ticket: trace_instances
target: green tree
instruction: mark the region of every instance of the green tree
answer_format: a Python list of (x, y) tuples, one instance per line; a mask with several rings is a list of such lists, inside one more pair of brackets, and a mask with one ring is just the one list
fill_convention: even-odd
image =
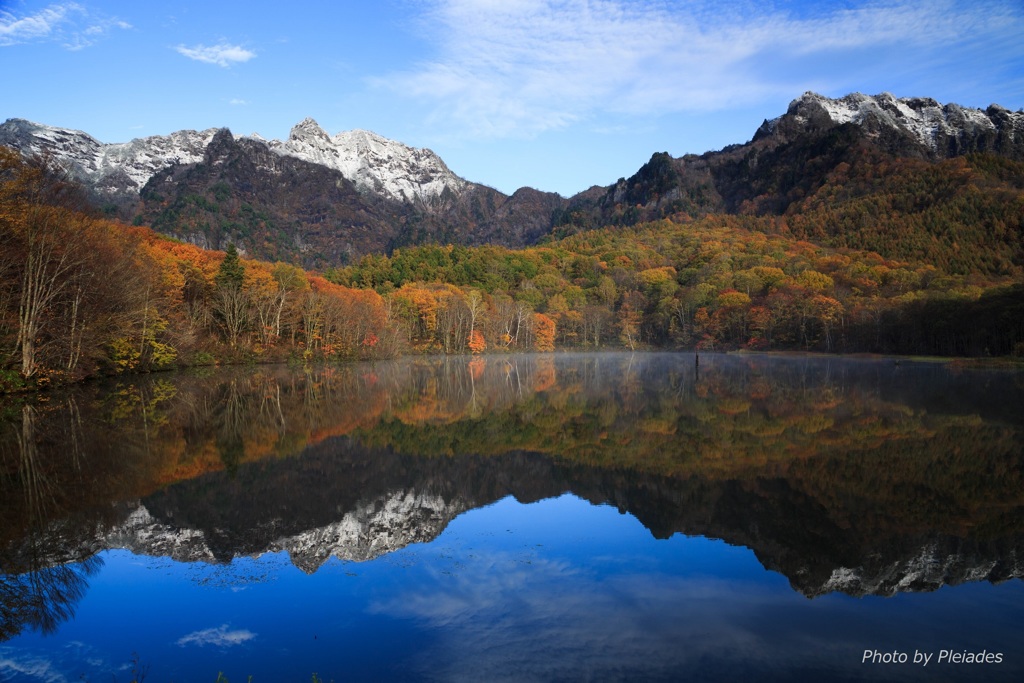
[(227, 248), (225, 257), (219, 268), (218, 272), (215, 278), (216, 285), (221, 288), (232, 287), (237, 289), (241, 289), (244, 279), (245, 269), (239, 258), (237, 250), (234, 244), (230, 243)]
[(236, 347), (239, 338), (247, 328), (249, 320), (249, 296), (242, 288), (245, 271), (234, 245), (230, 243), (215, 279), (217, 290), (214, 300), (214, 307), (231, 347)]

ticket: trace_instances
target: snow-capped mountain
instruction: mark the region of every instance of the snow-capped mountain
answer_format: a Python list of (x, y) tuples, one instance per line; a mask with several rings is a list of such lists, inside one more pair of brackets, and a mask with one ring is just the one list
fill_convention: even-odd
[[(873, 96), (854, 93), (835, 100), (809, 91), (791, 102), (786, 113), (763, 123), (753, 140), (786, 140), (849, 123), (862, 127), (868, 138), (883, 139), (886, 146), (899, 153), (915, 152), (941, 159), (974, 151), (990, 151), (1024, 159), (1024, 112), (1014, 112), (994, 104), (984, 110), (940, 103), (928, 97), (898, 98), (888, 92)], [(269, 140), (256, 133), (244, 137), (276, 152), (340, 172), (364, 193), (408, 203), (431, 200), (445, 195), (458, 196), (473, 184), (453, 173), (438, 155), (428, 149), (414, 148), (365, 130), (351, 130), (329, 135), (310, 117), (293, 126), (287, 140)], [(77, 177), (103, 194), (138, 193), (157, 172), (170, 166), (199, 163), (218, 129), (176, 131), (168, 135), (139, 138), (123, 143), (101, 143), (85, 132), (11, 118), (0, 126), (0, 143), (33, 154), (50, 153)], [(919, 146), (920, 150), (907, 150), (908, 144)]]
[(307, 573), (314, 573), (332, 556), (345, 561), (365, 562), (399, 550), (413, 543), (427, 543), (438, 537), (455, 517), (473, 507), (469, 502), (456, 498), (448, 501), (442, 496), (416, 491), (394, 491), (388, 496), (361, 504), (355, 509), (346, 513), (340, 521), (275, 541), (268, 549), (272, 552), (282, 550), (287, 551), (293, 564)]
[(848, 123), (856, 124), (865, 130), (869, 138), (887, 136), (894, 141), (900, 138), (915, 142), (931, 156), (943, 158), (974, 151), (1024, 152), (1024, 112), (1014, 112), (994, 104), (984, 110), (964, 107), (952, 103), (943, 105), (930, 98), (898, 98), (887, 92), (873, 97), (856, 92), (835, 100), (810, 91), (791, 102), (785, 115), (764, 122), (754, 140), (780, 134), (787, 138), (810, 131), (821, 130)]
[(116, 548), (127, 549), (137, 554), (164, 557), (183, 562), (202, 561), (211, 563), (215, 562), (216, 558), (206, 543), (205, 535), (202, 530), (175, 527), (154, 518), (144, 505), (136, 503), (129, 511), (123, 522), (103, 530), (94, 541), (94, 552)]
[[(274, 151), (337, 170), (358, 187), (401, 201), (429, 200), (449, 191), (459, 194), (468, 183), (450, 171), (441, 159), (432, 150), (413, 148), (365, 130), (344, 131), (330, 137), (312, 118), (306, 118), (291, 129), (289, 137), (286, 141), (271, 140), (266, 142)], [(263, 139), (254, 134), (253, 139)]]
[(419, 458), (371, 448), (343, 439), (331, 439), (314, 446), (299, 459), (247, 464), (232, 476), (222, 471), (175, 483), (146, 498), (121, 501), (48, 522), (43, 529), (14, 538), (0, 550), (7, 572), (81, 561), (107, 549), (127, 549), (134, 553), (184, 562), (227, 563), (239, 558), (286, 551), (292, 564), (307, 573), (314, 573), (332, 557), (356, 563), (373, 560), (416, 543), (428, 543), (439, 537), (457, 516), (510, 496), (524, 503), (571, 493), (595, 505), (608, 505), (634, 516), (655, 538), (668, 539), (678, 533), (722, 540), (731, 545), (748, 548), (766, 569), (787, 576), (793, 589), (810, 598), (836, 592), (857, 596), (934, 591), (942, 587), (981, 581), (996, 583), (1024, 578), (1024, 540), (1016, 524), (981, 538), (961, 534), (965, 519), (957, 516), (935, 528), (917, 517), (905, 518), (893, 510), (848, 526), (849, 513), (864, 505), (859, 496), (833, 510), (803, 490), (800, 477), (782, 481), (772, 477), (738, 480), (675, 477), (580, 466), (543, 455), (524, 452), (443, 459)]
[(138, 194), (152, 176), (161, 169), (176, 164), (191, 164), (200, 162), (217, 129), (200, 131), (182, 130), (169, 135), (138, 138), (126, 143), (104, 144), (82, 131), (44, 125), (21, 119), (10, 119), (0, 126), (0, 143), (30, 154), (51, 155), (64, 165), (73, 176), (104, 193), (116, 194), (127, 193)]
[[(459, 194), (468, 183), (453, 173), (435, 153), (426, 149), (417, 149), (364, 130), (345, 131), (330, 137), (311, 117), (294, 126), (287, 141), (268, 140), (257, 134), (244, 137), (267, 146), (275, 152), (339, 171), (361, 190), (403, 202), (427, 201), (448, 191)], [(196, 164), (203, 160), (205, 151), (219, 129), (213, 128), (202, 131), (182, 130), (167, 135), (134, 139), (129, 142), (106, 144), (81, 131), (55, 127), (20, 119), (10, 119), (0, 126), (0, 143), (33, 154), (51, 154), (80, 180), (104, 194), (138, 193), (157, 172), (175, 165)]]

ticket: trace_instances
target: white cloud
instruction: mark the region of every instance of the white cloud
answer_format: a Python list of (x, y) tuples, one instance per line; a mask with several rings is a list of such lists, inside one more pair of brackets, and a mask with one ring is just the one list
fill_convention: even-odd
[(629, 116), (696, 111), (714, 111), (786, 94), (791, 97), (820, 81), (821, 62), (831, 60), (830, 73), (849, 75), (858, 57), (882, 49), (904, 49), (902, 67), (939, 52), (970, 34), (973, 40), (1022, 31), (1022, 14), (1011, 4), (987, 4), (983, 7), (954, 0), (923, 4), (906, 0), (866, 3), (852, 9), (827, 8), (804, 17), (764, 4), (678, 3), (664, 1), (584, 0), (433, 0), (421, 22), (423, 34), (436, 43), (437, 56), (406, 71), (375, 80), (374, 84), (433, 104), (432, 122), (452, 124), (479, 137), (529, 136), (583, 122), (602, 112)]
[(77, 13), (84, 13), (84, 8), (74, 3), (69, 3), (62, 5), (53, 5), (32, 15), (19, 18), (7, 12), (0, 12), (0, 45), (12, 45), (50, 37), (54, 34), (58, 27), (70, 20), (70, 15)]
[(53, 663), (46, 659), (29, 656), (23, 656), (19, 658), (9, 657), (0, 657), (0, 675), (6, 680), (7, 675), (12, 677), (16, 674), (46, 683), (65, 683), (66, 677), (57, 670)]
[(19, 17), (8, 12), (0, 11), (0, 46), (9, 46), (40, 41), (51, 41), (61, 43), (66, 49), (79, 50), (90, 46), (112, 29), (129, 29), (132, 25), (115, 18), (98, 16), (77, 3), (65, 3), (52, 5), (31, 15)]
[(241, 629), (237, 630), (229, 630), (229, 625), (225, 624), (218, 627), (197, 631), (186, 635), (179, 639), (176, 644), (183, 647), (187, 645), (205, 646), (209, 645), (224, 648), (242, 644), (256, 637), (256, 634), (250, 631)]
[(240, 98), (233, 98), (229, 100), (229, 104), (235, 106), (242, 106), (250, 104), (248, 101)]
[(189, 47), (182, 45), (177, 46), (175, 50), (186, 57), (201, 62), (227, 67), (234, 63), (244, 63), (255, 57), (256, 53), (239, 46), (223, 42), (213, 46), (198, 45), (193, 47)]

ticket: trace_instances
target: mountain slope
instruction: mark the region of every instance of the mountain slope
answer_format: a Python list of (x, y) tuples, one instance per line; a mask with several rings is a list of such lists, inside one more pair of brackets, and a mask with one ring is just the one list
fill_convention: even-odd
[(809, 92), (792, 103), (785, 115), (764, 123), (750, 142), (697, 156), (673, 157), (659, 152), (635, 174), (600, 193), (573, 198), (556, 223), (558, 235), (606, 225), (628, 225), (665, 218), (683, 222), (715, 213), (777, 217), (778, 233), (827, 245), (873, 250), (887, 257), (941, 265), (955, 273), (1008, 276), (1024, 268), (1024, 114), (993, 106), (984, 111), (951, 105), (941, 107), (932, 100), (852, 95), (835, 101)]
[(267, 146), (251, 139), (236, 139), (224, 129), (214, 136), (200, 163), (168, 166), (155, 174), (141, 191), (137, 222), (150, 224), (160, 232), (210, 249), (223, 249), (230, 241), (264, 258), (316, 265), (347, 260), (348, 252), (383, 250), (387, 245), (385, 228), (394, 208), (383, 198), (368, 201), (339, 171), (271, 151)]
[(525, 188), (510, 196), (458, 177), (430, 150), (413, 148), (366, 131), (349, 131), (330, 136), (308, 117), (293, 128), (287, 141), (266, 140), (258, 135), (235, 136), (228, 130), (185, 131), (118, 144), (104, 144), (83, 132), (12, 119), (0, 125), (0, 143), (30, 155), (49, 155), (83, 183), (106, 213), (141, 224), (147, 223), (163, 233), (207, 248), (222, 249), (232, 242), (250, 256), (300, 263), (319, 268), (346, 263), (354, 256), (425, 242), (451, 242), (469, 245), (494, 243), (520, 247), (533, 243), (550, 232), (553, 214), (565, 201), (558, 195)]
[[(109, 211), (124, 219), (152, 223), (158, 230), (205, 246), (223, 248), (232, 241), (252, 256), (295, 261), (314, 267), (342, 265), (363, 254), (426, 243), (530, 245), (550, 234), (563, 235), (608, 225), (630, 225), (665, 218), (680, 222), (717, 214), (772, 216), (778, 233), (827, 245), (873, 250), (886, 257), (940, 265), (952, 273), (1004, 277), (1024, 270), (1024, 114), (993, 105), (982, 111), (922, 98), (852, 94), (837, 100), (808, 92), (792, 102), (784, 115), (764, 122), (749, 142), (679, 159), (659, 152), (632, 176), (606, 188), (593, 188), (568, 199), (524, 187), (511, 196), (458, 177), (430, 150), (412, 148), (364, 130), (329, 135), (311, 118), (298, 123), (285, 141), (233, 136), (227, 130), (182, 131), (108, 146), (83, 133), (12, 119), (0, 126), (0, 142), (28, 153), (50, 153), (91, 189)], [(207, 161), (215, 141), (219, 149), (234, 144), (232, 171)]]
[(361, 188), (339, 170), (291, 155), (275, 153), (269, 146), (251, 138), (235, 138), (225, 129), (214, 135), (200, 163), (169, 166), (154, 175), (140, 193), (135, 220), (168, 235), (208, 248), (222, 249), (232, 242), (251, 256), (300, 263), (307, 267), (321, 268), (346, 263), (363, 254), (386, 252), (405, 245), (429, 242), (448, 242), (472, 245), (495, 243), (523, 246), (536, 241), (550, 229), (552, 206), (562, 201), (558, 195), (523, 190), (510, 197), (483, 186), (467, 184), (457, 196), (450, 188), (427, 200), (401, 201)]

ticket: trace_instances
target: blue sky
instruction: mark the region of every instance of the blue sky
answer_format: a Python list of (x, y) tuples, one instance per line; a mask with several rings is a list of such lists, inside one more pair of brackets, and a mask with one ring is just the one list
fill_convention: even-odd
[(74, 2), (0, 1), (0, 120), (16, 117), (83, 130), (106, 143), (174, 131), (226, 126), (236, 133), (258, 133), (268, 138), (286, 138), (292, 125), (311, 115), (330, 133), (360, 128), (437, 152), (457, 174), (508, 193), (524, 185), (567, 195), (632, 174), (655, 152), (698, 153), (749, 140), (761, 121), (783, 113), (790, 101), (809, 89), (835, 98), (851, 92), (922, 96), (978, 108), (997, 103), (1014, 110), (1024, 107), (1024, 2), (975, 0), (798, 2), (785, 0), (748, 2), (601, 0), (404, 0), (288, 2), (78, 0)]

